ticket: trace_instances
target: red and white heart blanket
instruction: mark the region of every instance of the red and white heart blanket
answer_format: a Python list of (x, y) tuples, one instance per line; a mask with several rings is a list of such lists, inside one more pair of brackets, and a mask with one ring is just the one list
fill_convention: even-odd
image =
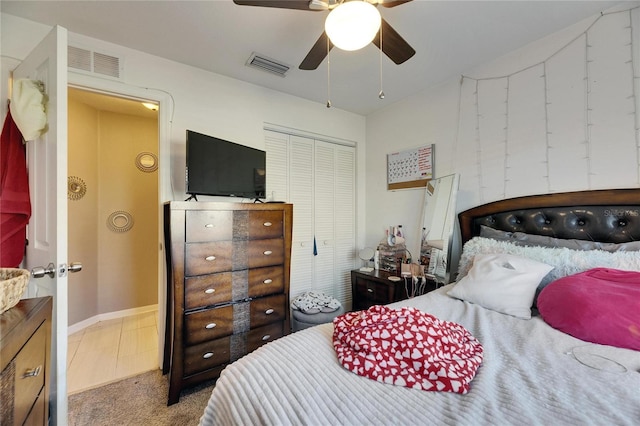
[(339, 362), (347, 369), (357, 374), (380, 382), (424, 390), (454, 392), (464, 394), (468, 392), (472, 380), (483, 359), (483, 348), (479, 341), (464, 327), (456, 323), (440, 320), (432, 315), (411, 307), (392, 309), (385, 306), (377, 305), (363, 311), (349, 312), (334, 319), (333, 343)]

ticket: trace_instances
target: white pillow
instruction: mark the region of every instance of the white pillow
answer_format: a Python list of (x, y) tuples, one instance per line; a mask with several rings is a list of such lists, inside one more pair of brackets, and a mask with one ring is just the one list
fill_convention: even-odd
[(468, 273), (448, 292), (450, 296), (483, 306), (485, 308), (524, 319), (531, 319), (531, 310), (537, 287), (543, 279), (554, 267), (534, 260), (508, 254), (479, 254), (474, 257), (472, 266)]

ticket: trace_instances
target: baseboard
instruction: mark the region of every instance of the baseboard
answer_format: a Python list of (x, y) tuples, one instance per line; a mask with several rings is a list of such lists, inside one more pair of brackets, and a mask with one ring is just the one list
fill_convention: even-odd
[(158, 304), (140, 307), (105, 313), (94, 316), (74, 324), (68, 327), (68, 335), (70, 335), (102, 321), (125, 317), (159, 310), (158, 309)]

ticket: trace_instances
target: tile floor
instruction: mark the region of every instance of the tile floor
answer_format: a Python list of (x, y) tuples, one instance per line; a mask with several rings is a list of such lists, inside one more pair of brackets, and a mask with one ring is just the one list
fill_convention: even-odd
[(68, 395), (158, 368), (158, 340), (157, 311), (145, 313), (111, 320), (102, 321), (68, 336), (68, 370), (67, 375)]

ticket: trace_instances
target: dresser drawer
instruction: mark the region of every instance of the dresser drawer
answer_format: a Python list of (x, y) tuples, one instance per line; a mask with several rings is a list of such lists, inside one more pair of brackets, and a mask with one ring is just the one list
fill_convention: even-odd
[(247, 333), (247, 338), (246, 347), (248, 352), (250, 352), (265, 344), (278, 338), (284, 335), (284, 322), (279, 322), (254, 329)]
[(254, 240), (249, 245), (248, 241), (226, 241), (195, 243), (188, 243), (185, 248), (185, 276), (195, 276), (228, 271), (269, 266), (282, 264), (284, 260), (284, 242), (282, 238), (276, 239)]
[(282, 265), (252, 269), (195, 276), (185, 278), (185, 310), (192, 310), (220, 304), (284, 292), (284, 269)]
[(363, 306), (369, 307), (378, 304), (385, 305), (394, 301), (393, 293), (394, 291), (394, 286), (361, 279), (357, 279), (355, 287), (355, 293), (354, 297)]
[(233, 211), (215, 211), (186, 211), (185, 225), (186, 237), (186, 242), (197, 242), (220, 241), (231, 240), (233, 236)]
[(46, 408), (45, 406), (46, 400), (45, 395), (44, 388), (40, 393), (23, 426), (48, 425), (48, 419), (45, 419)]
[(283, 211), (249, 211), (249, 239), (266, 239), (282, 237), (284, 228)]
[(185, 317), (185, 331), (186, 333), (185, 340), (188, 345), (191, 345), (233, 334), (234, 330), (233, 321), (234, 323), (234, 305), (226, 305), (224, 306), (186, 314)]
[(284, 323), (282, 321), (257, 328), (247, 332), (210, 341), (191, 346), (185, 349), (185, 356), (184, 375), (187, 376), (201, 372), (236, 360), (259, 347), (284, 335)]
[(258, 327), (279, 321), (283, 321), (285, 317), (287, 307), (286, 304), (286, 296), (282, 294), (252, 300), (250, 306), (250, 323), (252, 328)]
[(248, 272), (248, 293), (250, 297), (255, 297), (284, 292), (284, 269), (282, 265), (277, 266), (250, 269)]
[(232, 241), (221, 241), (217, 242), (195, 243), (186, 244), (185, 251), (185, 275), (192, 276), (209, 274), (218, 272), (231, 271), (233, 264), (233, 245)]
[(232, 272), (223, 272), (220, 273), (189, 277), (185, 277), (185, 309), (189, 310), (232, 301), (232, 284), (234, 280)]
[(284, 260), (284, 242), (282, 238), (277, 239), (272, 239), (252, 241), (252, 242), (248, 247), (247, 253), (248, 255), (247, 264), (249, 268), (255, 268), (282, 264)]
[(218, 366), (218, 365), (230, 362), (230, 335), (216, 340), (206, 342), (192, 346), (185, 347), (184, 370), (184, 375), (188, 376)]
[(47, 328), (41, 325), (17, 355), (15, 359), (15, 397), (14, 418), (15, 424), (23, 424), (33, 405), (37, 399), (43, 388), (46, 374), (46, 356), (45, 352), (46, 344), (46, 334)]

